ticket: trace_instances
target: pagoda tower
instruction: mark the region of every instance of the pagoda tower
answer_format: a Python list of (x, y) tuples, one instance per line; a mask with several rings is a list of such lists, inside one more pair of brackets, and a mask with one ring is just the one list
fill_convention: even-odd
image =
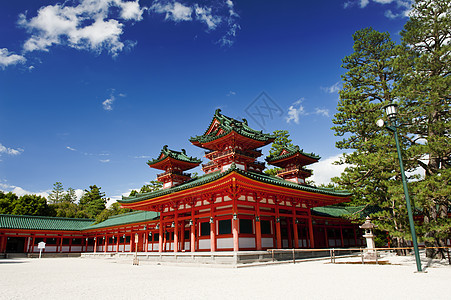
[(185, 173), (183, 172), (198, 166), (201, 162), (200, 159), (187, 156), (185, 149), (182, 149), (181, 152), (168, 149), (168, 145), (165, 145), (157, 159), (154, 159), (148, 162), (149, 167), (165, 171), (165, 172), (157, 175), (157, 180), (163, 183), (163, 188), (165, 189), (182, 183), (190, 179), (191, 179), (191, 174)]
[(244, 171), (252, 171), (261, 173), (265, 167), (265, 163), (256, 160), (262, 155), (262, 151), (257, 149), (273, 142), (276, 136), (264, 133), (253, 129), (249, 127), (246, 119), (239, 121), (221, 114), (221, 110), (217, 109), (209, 126), (203, 135), (193, 137), (189, 138), (193, 145), (203, 148), (207, 150), (205, 157), (211, 161), (206, 164), (202, 164), (202, 168), (205, 173), (210, 173), (215, 171), (219, 171), (223, 172), (229, 169), (234, 162), (235, 167)]
[(282, 168), (277, 174), (277, 176), (286, 180), (300, 184), (305, 184), (305, 179), (311, 176), (312, 174), (311, 170), (305, 169), (304, 167), (311, 164), (319, 161), (320, 157), (312, 153), (306, 153), (301, 149), (297, 146), (284, 146), (276, 153), (267, 157), (266, 160), (269, 164)]

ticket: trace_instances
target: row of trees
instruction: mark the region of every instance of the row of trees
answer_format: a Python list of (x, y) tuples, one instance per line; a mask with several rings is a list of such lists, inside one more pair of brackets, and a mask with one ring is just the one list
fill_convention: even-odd
[(36, 195), (28, 195), (18, 196), (12, 192), (6, 193), (0, 191), (0, 214), (30, 215), (37, 216), (68, 217), (66, 218), (86, 218), (95, 219), (98, 223), (108, 218), (109, 216), (128, 212), (131, 210), (120, 208), (120, 203), (115, 203), (110, 207), (106, 209), (106, 204), (109, 199), (105, 197), (105, 193), (101, 192), (101, 188), (94, 185), (85, 190), (78, 202), (77, 197), (74, 189), (70, 188), (65, 191), (61, 182), (56, 182), (51, 193), (48, 195), (48, 200), (44, 197)]
[[(390, 132), (376, 126), (375, 121), (383, 116), (382, 106), (395, 102), (399, 105), (399, 131), (405, 167), (410, 173), (409, 188), (417, 215), (422, 217), (421, 222), (417, 222), (419, 237), (430, 247), (443, 247), (451, 229), (451, 223), (449, 219), (451, 187), (450, 182), (451, 168), (450, 113), (449, 108), (451, 96), (451, 8), (449, 0), (417, 0), (401, 35), (401, 44), (394, 43), (388, 34), (368, 28), (357, 31), (354, 35), (354, 53), (344, 58), (342, 67), (348, 71), (342, 76), (343, 83), (333, 129), (337, 135), (344, 138), (335, 144), (339, 149), (352, 150), (337, 163), (350, 165), (339, 178), (335, 178), (334, 182), (354, 193), (353, 204), (376, 205), (382, 210), (373, 214), (374, 222), (378, 224), (380, 229), (388, 231), (396, 246), (405, 246), (407, 240), (411, 240), (394, 139)], [(437, 249), (428, 249), (427, 257), (443, 258), (444, 253)]]

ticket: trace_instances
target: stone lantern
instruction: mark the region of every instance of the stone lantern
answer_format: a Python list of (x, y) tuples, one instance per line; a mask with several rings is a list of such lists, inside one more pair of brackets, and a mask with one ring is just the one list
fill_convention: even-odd
[(366, 258), (372, 259), (376, 259), (375, 244), (374, 239), (375, 235), (373, 233), (373, 229), (377, 227), (377, 225), (376, 225), (371, 222), (371, 218), (367, 215), (365, 223), (358, 227), (365, 230), (365, 232), (363, 236), (366, 240), (367, 247), (367, 251)]

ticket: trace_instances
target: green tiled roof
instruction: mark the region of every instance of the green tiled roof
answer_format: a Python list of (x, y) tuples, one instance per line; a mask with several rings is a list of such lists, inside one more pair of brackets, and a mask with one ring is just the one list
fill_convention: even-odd
[(232, 165), (228, 170), (221, 173), (220, 171), (213, 172), (173, 187), (147, 193), (139, 194), (129, 197), (123, 197), (122, 200), (118, 200), (119, 203), (133, 203), (158, 197), (205, 184), (213, 181), (225, 176), (233, 171), (252, 179), (271, 184), (290, 188), (300, 190), (328, 195), (343, 197), (347, 197), (351, 195), (351, 193), (344, 191), (339, 191), (332, 189), (322, 188), (318, 188), (306, 185), (303, 185), (288, 181), (281, 178), (262, 173), (250, 172), (237, 169), (233, 163)]
[(145, 211), (140, 211), (136, 212), (132, 212), (109, 217), (108, 219), (100, 223), (91, 225), (84, 228), (86, 230), (102, 228), (115, 226), (142, 222), (152, 220), (158, 218), (159, 214), (157, 212)]
[(331, 205), (331, 206), (318, 207), (312, 208), (312, 214), (320, 216), (335, 217), (344, 217), (342, 216), (358, 213), (359, 217), (365, 210), (365, 206), (335, 206)]
[(149, 160), (147, 164), (149, 165), (149, 166), (162, 161), (168, 157), (170, 157), (180, 161), (197, 164), (201, 163), (200, 159), (187, 156), (185, 149), (181, 149), (183, 150), (181, 152), (173, 150), (168, 149), (168, 145), (165, 145), (161, 151), (160, 154), (157, 159)]
[(38, 216), (16, 215), (6, 215), (2, 214), (0, 217), (0, 228), (9, 229), (17, 229), (40, 230), (63, 230), (76, 231), (83, 230), (95, 221), (91, 219), (82, 219), (64, 218), (52, 217)]
[[(239, 121), (221, 114), (221, 110), (217, 109), (211, 122), (209, 126), (203, 135), (192, 137), (189, 140), (194, 143), (194, 142), (201, 143), (206, 143), (222, 137), (234, 131), (243, 136), (259, 141), (267, 142), (271, 142), (276, 137), (273, 135), (264, 133), (260, 131), (255, 130), (249, 127), (246, 119), (243, 119), (243, 121)], [(208, 134), (207, 133), (208, 130), (213, 123), (215, 119), (219, 121), (219, 125), (217, 129)], [(219, 135), (216, 134), (222, 129), (224, 132)]]
[[(321, 158), (313, 153), (305, 153), (302, 148), (301, 150), (298, 146), (286, 146), (282, 148), (281, 148), (279, 152), (274, 154), (267, 157), (266, 156), (266, 161), (269, 163), (278, 160), (286, 158), (298, 153), (308, 157), (312, 159), (318, 160)], [(288, 151), (288, 152), (282, 155), (280, 155), (283, 151), (284, 150)]]

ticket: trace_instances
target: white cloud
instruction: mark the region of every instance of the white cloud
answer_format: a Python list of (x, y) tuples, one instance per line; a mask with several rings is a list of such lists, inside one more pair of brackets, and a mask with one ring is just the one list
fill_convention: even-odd
[(288, 115), (286, 118), (286, 122), (289, 123), (292, 121), (296, 123), (297, 124), (299, 124), (299, 118), (301, 115), (305, 115), (308, 113), (306, 113), (304, 108), (301, 104), (303, 100), (302, 98), (294, 102), (288, 109)]
[(13, 155), (13, 156), (21, 154), (24, 150), (20, 148), (15, 149), (6, 147), (0, 143), (0, 157), (3, 154), (9, 155)]
[(229, 91), (227, 94), (227, 96), (232, 96), (236, 95), (236, 92), (232, 91)]
[(324, 109), (316, 108), (315, 110), (315, 114), (324, 116), (328, 117), (330, 116), (329, 111), (328, 109)]
[(109, 99), (107, 99), (104, 101), (102, 103), (104, 110), (110, 111), (114, 109), (113, 108), (112, 105), (115, 100), (115, 98), (113, 94)]
[[(390, 19), (394, 19), (400, 17), (408, 17), (414, 0), (372, 0), (372, 2), (381, 5), (391, 5), (391, 9), (389, 9), (383, 14)], [(343, 7), (346, 9), (357, 5), (361, 8), (366, 8), (371, 1), (369, 0), (359, 0), (355, 1), (348, 1), (344, 3)]]
[(10, 52), (9, 52), (7, 48), (1, 48), (0, 51), (0, 66), (3, 70), (4, 69), (8, 66), (13, 65), (20, 63), (25, 63), (26, 59), (26, 58), (20, 55), (14, 54)]
[[(151, 7), (140, 6), (139, 0), (134, 1), (118, 0), (74, 0), (41, 7), (34, 16), (26, 16), (27, 12), (19, 15), (18, 22), (19, 26), (25, 28), (29, 34), (23, 45), (23, 49), (25, 53), (36, 51), (48, 51), (53, 46), (62, 45), (77, 49), (92, 51), (98, 53), (105, 51), (115, 56), (125, 49), (136, 46), (137, 42), (121, 40), (127, 23), (141, 21), (145, 10), (155, 13), (165, 14), (165, 19), (177, 22), (194, 20), (206, 24), (207, 31), (216, 30), (220, 24), (226, 30), (218, 42), (222, 45), (232, 45), (237, 32), (241, 28), (236, 21), (239, 15), (235, 12), (233, 2), (229, 0), (224, 2), (208, 1), (200, 5), (196, 3), (185, 5), (179, 2), (171, 0), (154, 1)], [(11, 53), (5, 48), (0, 50), (0, 67), (25, 62), (25, 57)]]
[[(20, 197), (20, 196), (27, 195), (36, 195), (44, 197), (47, 199), (52, 191), (51, 189), (46, 190), (37, 192), (30, 191), (18, 186), (10, 185), (6, 183), (0, 183), (0, 189), (6, 192), (11, 192), (15, 194)], [(78, 202), (84, 193), (84, 190), (80, 189), (75, 189), (75, 194), (77, 198), (76, 202)]]
[(333, 94), (331, 93), (337, 93), (341, 88), (341, 82), (337, 82), (331, 86), (327, 87), (321, 87), (321, 89), (327, 93)]
[(110, 159), (105, 159), (101, 160), (98, 160), (103, 163), (107, 163), (110, 162)]
[(193, 8), (189, 7), (177, 2), (162, 4), (158, 2), (156, 2), (150, 9), (158, 13), (165, 14), (166, 14), (165, 19), (170, 20), (177, 22), (184, 21), (188, 21), (192, 20), (192, 16)]
[(141, 21), (143, 13), (146, 8), (141, 8), (138, 0), (134, 1), (132, 1), (120, 2), (119, 5), (122, 9), (121, 14), (121, 18), (125, 20), (130, 20)]
[[(71, 6), (66, 3), (45, 6), (40, 8), (35, 16), (30, 19), (24, 14), (20, 14), (18, 24), (26, 29), (32, 36), (25, 41), (24, 46), (24, 52), (38, 51), (48, 51), (51, 46), (60, 44), (79, 49), (83, 49), (98, 52), (107, 51), (114, 56), (124, 48), (124, 43), (120, 38), (123, 32), (124, 21), (141, 21), (144, 8), (140, 7), (138, 1), (108, 0), (80, 0), (78, 4)], [(119, 10), (117, 16), (113, 15)]]
[(207, 25), (207, 32), (218, 30), (219, 27), (226, 31), (217, 42), (222, 46), (229, 46), (233, 45), (238, 30), (241, 29), (237, 21), (239, 17), (234, 8), (234, 3), (230, 0), (224, 2), (212, 1), (205, 1), (202, 5), (195, 3), (188, 6), (176, 1), (168, 0), (163, 0), (157, 1), (149, 8), (150, 11), (162, 14), (165, 14), (165, 19), (176, 22), (185, 21), (197, 21)]
[(67, 146), (66, 149), (73, 151), (78, 151), (76, 149), (69, 146)]
[[(116, 100), (115, 91), (115, 89), (111, 89), (111, 92), (110, 97), (102, 102), (103, 109), (107, 111), (112, 111), (113, 109), (113, 104)], [(120, 93), (119, 92), (119, 97), (126, 97), (126, 94)]]
[(360, 7), (362, 8), (366, 7), (369, 3), (369, 0), (360, 0)]
[(32, 194), (48, 198), (49, 194), (51, 190), (42, 191), (38, 192), (33, 192), (29, 191), (17, 186), (6, 184), (6, 180), (2, 180), (0, 179), (0, 189), (1, 190), (5, 192), (11, 192), (15, 194), (20, 197), (20, 196), (27, 195), (32, 195)]
[(339, 160), (342, 155), (335, 155), (321, 160), (317, 163), (311, 165), (309, 168), (313, 170), (313, 176), (307, 179), (312, 179), (316, 185), (324, 184), (326, 185), (331, 182), (331, 178), (336, 177), (341, 175), (341, 174), (349, 165), (345, 164), (341, 165), (333, 165), (334, 162)]
[(209, 30), (214, 30), (222, 21), (222, 17), (218, 16), (212, 15), (212, 9), (208, 7), (200, 7), (196, 3), (195, 8), (196, 19), (199, 20), (207, 25)]

